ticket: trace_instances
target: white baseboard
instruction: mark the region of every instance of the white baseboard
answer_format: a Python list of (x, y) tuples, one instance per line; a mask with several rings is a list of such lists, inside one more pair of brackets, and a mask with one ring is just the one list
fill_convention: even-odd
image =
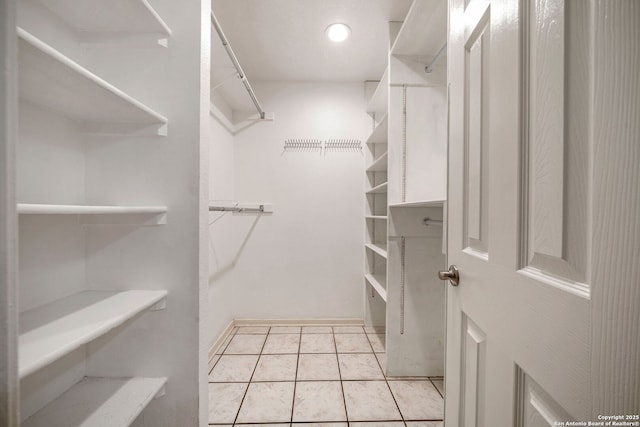
[(236, 321), (232, 320), (223, 331), (217, 339), (210, 348), (208, 356), (209, 366), (211, 369), (211, 362), (218, 350), (229, 336), (230, 336), (235, 326), (235, 322)]
[(341, 325), (350, 326), (363, 326), (365, 322), (361, 319), (353, 318), (334, 318), (330, 319), (234, 319), (235, 326), (343, 326)]

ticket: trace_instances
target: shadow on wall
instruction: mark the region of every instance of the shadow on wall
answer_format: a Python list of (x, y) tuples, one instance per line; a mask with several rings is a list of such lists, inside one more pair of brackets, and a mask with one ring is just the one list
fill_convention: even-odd
[[(214, 284), (219, 279), (223, 277), (234, 268), (248, 242), (262, 215), (263, 214), (258, 214), (246, 234), (242, 242), (233, 256), (230, 262), (224, 265), (220, 266), (217, 270), (212, 272), (209, 277), (209, 285)], [(209, 246), (217, 265), (218, 263), (218, 256), (214, 242), (211, 236), (211, 228), (215, 223), (228, 214), (227, 212), (210, 222)], [(225, 244), (229, 244), (229, 242), (220, 242), (221, 245)]]

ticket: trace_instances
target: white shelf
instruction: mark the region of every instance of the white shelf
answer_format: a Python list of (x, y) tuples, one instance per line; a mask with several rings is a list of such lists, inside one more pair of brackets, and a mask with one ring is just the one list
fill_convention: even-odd
[(387, 216), (383, 216), (372, 215), (364, 217), (367, 219), (374, 220), (382, 220), (386, 221), (388, 218)]
[(115, 426), (124, 427), (131, 425), (153, 398), (162, 394), (166, 383), (166, 378), (106, 378), (86, 377), (22, 423), (23, 427), (53, 426), (62, 427), (111, 427)]
[(369, 102), (367, 106), (367, 113), (385, 113), (388, 111), (389, 79), (388, 67), (384, 73)]
[(145, 0), (38, 0), (45, 6), (81, 33), (135, 34), (150, 33), (156, 33), (166, 37), (171, 35), (171, 30), (149, 3)]
[(395, 41), (391, 49), (392, 55), (401, 55), (422, 56), (427, 57), (429, 61), (433, 56), (437, 54), (447, 41), (447, 0), (414, 0)]
[(368, 144), (386, 144), (388, 140), (388, 116), (386, 113), (379, 123), (368, 138), (366, 142)]
[(368, 243), (364, 246), (368, 249), (376, 253), (386, 259), (387, 257), (387, 245), (383, 243)]
[(92, 215), (115, 214), (160, 214), (167, 213), (167, 206), (107, 206), (85, 205), (62, 205), (40, 204), (34, 204), (18, 203), (17, 208), (18, 214), (40, 214), (63, 215)]
[(385, 275), (379, 275), (365, 274), (365, 279), (386, 303), (387, 299), (387, 292), (383, 283), (386, 283), (386, 279)]
[(19, 339), (19, 378), (24, 377), (49, 364), (106, 333), (159, 302), (166, 297), (168, 291), (162, 290), (151, 291), (132, 290), (123, 292), (103, 291), (85, 291), (21, 313), (19, 321), (20, 334)]
[(387, 169), (388, 152), (385, 152), (376, 159), (373, 162), (366, 170), (368, 172), (373, 172), (386, 171)]
[(387, 191), (387, 182), (385, 182), (383, 183), (378, 185), (372, 188), (365, 193), (369, 194), (377, 194), (386, 193)]
[(426, 201), (413, 201), (398, 203), (390, 204), (389, 207), (393, 208), (400, 207), (404, 207), (409, 208), (414, 207), (418, 208), (433, 207), (442, 207), (447, 200), (430, 200)]
[(123, 92), (62, 54), (53, 48), (22, 29), (18, 27), (19, 49), (19, 94), (20, 98), (47, 109), (55, 111), (65, 116), (83, 123), (85, 132), (113, 133), (132, 132), (166, 135), (167, 119), (147, 106)]

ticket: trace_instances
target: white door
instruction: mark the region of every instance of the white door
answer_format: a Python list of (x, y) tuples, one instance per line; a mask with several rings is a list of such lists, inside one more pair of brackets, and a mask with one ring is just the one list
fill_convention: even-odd
[(636, 422), (640, 407), (640, 167), (640, 86), (638, 82), (640, 1), (530, 0), (450, 0), (448, 53), (450, 93), (448, 263), (459, 267), (459, 287), (447, 285), (446, 427), (553, 426), (569, 421), (598, 421), (598, 416), (626, 415)]

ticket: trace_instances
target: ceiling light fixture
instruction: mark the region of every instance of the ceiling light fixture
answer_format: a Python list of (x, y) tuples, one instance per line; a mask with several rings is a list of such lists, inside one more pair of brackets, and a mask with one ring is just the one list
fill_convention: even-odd
[(341, 23), (334, 23), (327, 27), (325, 32), (328, 38), (332, 41), (337, 43), (345, 41), (349, 37), (351, 33), (350, 27), (345, 24)]

